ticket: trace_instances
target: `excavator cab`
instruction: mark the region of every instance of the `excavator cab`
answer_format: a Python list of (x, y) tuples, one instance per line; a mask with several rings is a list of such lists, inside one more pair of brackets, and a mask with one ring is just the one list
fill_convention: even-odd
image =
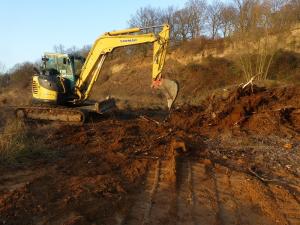
[(50, 53), (46, 53), (44, 57), (42, 58), (43, 64), (42, 62), (43, 67), (41, 71), (45, 71), (46, 73), (50, 71), (55, 71), (57, 76), (59, 76), (63, 79), (69, 83), (70, 89), (73, 89), (76, 81), (76, 77), (74, 61), (74, 57), (71, 58), (70, 55), (66, 54)]
[(39, 70), (37, 70), (38, 73), (33, 76), (32, 90), (33, 96), (33, 101), (36, 103), (45, 103), (43, 102), (58, 104), (62, 104), (66, 103), (71, 96), (73, 99), (73, 91), (75, 87), (76, 82), (79, 77), (81, 70), (83, 64), (85, 59), (82, 57), (73, 55), (56, 53), (45, 53), (42, 58), (42, 62)]

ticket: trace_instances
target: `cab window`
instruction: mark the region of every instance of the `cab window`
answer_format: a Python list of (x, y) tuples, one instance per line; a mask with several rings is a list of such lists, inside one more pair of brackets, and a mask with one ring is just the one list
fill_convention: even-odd
[(65, 70), (66, 72), (66, 74), (72, 74), (70, 60), (67, 58), (60, 57), (58, 58), (57, 59), (58, 68), (59, 72), (61, 70)]

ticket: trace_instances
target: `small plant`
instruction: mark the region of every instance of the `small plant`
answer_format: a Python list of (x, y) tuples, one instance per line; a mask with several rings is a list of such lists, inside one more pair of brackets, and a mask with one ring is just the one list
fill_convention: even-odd
[(268, 78), (270, 65), (271, 65), (274, 55), (278, 47), (275, 43), (270, 43), (269, 37), (264, 37), (258, 40), (253, 41), (245, 40), (242, 45), (244, 50), (240, 50), (239, 59), (241, 65), (245, 80), (247, 81), (254, 77), (258, 80), (265, 80)]

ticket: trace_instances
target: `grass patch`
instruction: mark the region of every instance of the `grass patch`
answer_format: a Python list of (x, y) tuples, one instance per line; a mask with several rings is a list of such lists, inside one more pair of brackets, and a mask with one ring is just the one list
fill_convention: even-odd
[(61, 155), (59, 152), (49, 148), (44, 142), (43, 137), (36, 134), (27, 127), (25, 125), (23, 121), (18, 120), (14, 119), (9, 119), (6, 123), (2, 133), (0, 133), (0, 160), (1, 164), (29, 163), (30, 161), (35, 160), (51, 160), (56, 158)]

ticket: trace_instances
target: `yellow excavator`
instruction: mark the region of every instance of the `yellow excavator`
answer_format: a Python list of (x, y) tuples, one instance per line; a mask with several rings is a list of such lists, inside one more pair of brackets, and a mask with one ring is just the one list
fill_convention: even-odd
[[(33, 102), (37, 104), (31, 106), (17, 107), (16, 110), (17, 117), (24, 118), (46, 120), (53, 120), (80, 123), (84, 122), (87, 113), (91, 110), (90, 106), (86, 103), (94, 84), (101, 73), (101, 68), (108, 54), (118, 47), (122, 47), (142, 44), (147, 43), (153, 43), (153, 58), (152, 81), (152, 87), (162, 90), (167, 99), (168, 108), (170, 109), (178, 93), (178, 86), (176, 82), (162, 77), (162, 72), (165, 62), (167, 48), (169, 41), (169, 36), (170, 30), (169, 25), (165, 24), (160, 26), (152, 27), (151, 28), (161, 27), (161, 31), (157, 35), (154, 33), (142, 33), (142, 31), (150, 28), (133, 28), (123, 30), (108, 32), (99, 37), (93, 45), (86, 59), (79, 56), (69, 54), (47, 53), (42, 58), (42, 65), (40, 70), (37, 70), (32, 80), (32, 88)], [(92, 110), (100, 113), (105, 111), (110, 108), (112, 101), (109, 99), (94, 105)]]

